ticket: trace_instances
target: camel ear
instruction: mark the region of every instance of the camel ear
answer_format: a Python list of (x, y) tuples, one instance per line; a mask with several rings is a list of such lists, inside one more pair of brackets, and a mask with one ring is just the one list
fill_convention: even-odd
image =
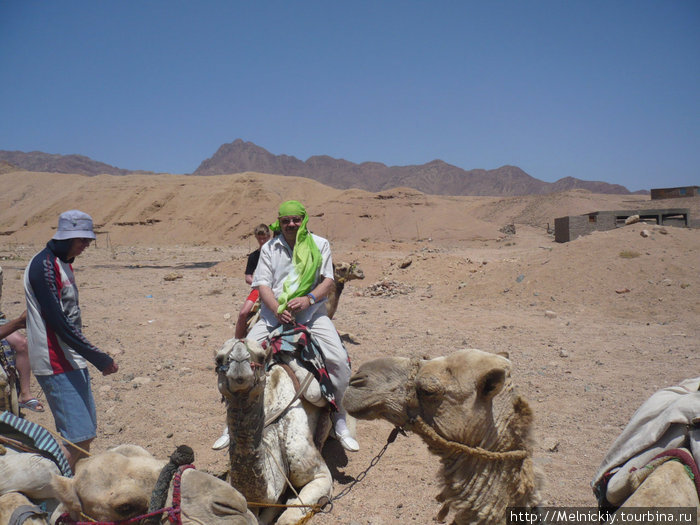
[(79, 498), (75, 488), (75, 479), (56, 475), (52, 475), (51, 486), (54, 491), (56, 498), (67, 508), (70, 513), (78, 513), (82, 510)]
[(478, 390), (479, 396), (487, 400), (492, 398), (501, 391), (505, 383), (506, 375), (506, 371), (501, 368), (495, 368), (490, 370), (481, 377), (478, 384)]

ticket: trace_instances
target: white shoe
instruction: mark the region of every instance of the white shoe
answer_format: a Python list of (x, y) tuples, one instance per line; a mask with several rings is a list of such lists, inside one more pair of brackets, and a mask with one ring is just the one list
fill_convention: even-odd
[(216, 440), (212, 446), (212, 449), (216, 450), (220, 450), (225, 448), (229, 446), (230, 441), (228, 429), (226, 426), (222, 435)]
[(351, 435), (347, 429), (341, 434), (336, 433), (337, 439), (345, 450), (351, 452), (355, 452), (359, 451), (359, 444)]

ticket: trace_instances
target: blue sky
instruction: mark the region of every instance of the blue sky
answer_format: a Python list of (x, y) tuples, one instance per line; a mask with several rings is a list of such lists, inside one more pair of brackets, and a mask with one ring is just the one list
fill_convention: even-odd
[(551, 182), (567, 176), (621, 184), (632, 190), (700, 184), (700, 2), (667, 0), (371, 1), (266, 1), (102, 0), (74, 1), (0, 0), (0, 149), (82, 155), (126, 169), (189, 173), (224, 144), (241, 137), (274, 153), (306, 158), (323, 154), (355, 162), (376, 161), (391, 165), (421, 164), (437, 158), (465, 169), (516, 165), (534, 177)]

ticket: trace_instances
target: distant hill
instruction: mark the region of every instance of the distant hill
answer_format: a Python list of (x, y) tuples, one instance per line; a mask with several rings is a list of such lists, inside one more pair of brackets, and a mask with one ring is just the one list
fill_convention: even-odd
[[(505, 196), (540, 195), (577, 189), (583, 189), (600, 194), (631, 194), (624, 186), (595, 181), (587, 181), (570, 177), (563, 178), (553, 183), (547, 183), (531, 176), (516, 166), (504, 166), (491, 170), (478, 169), (466, 170), (437, 159), (422, 165), (390, 166), (377, 162), (364, 162), (359, 164), (323, 155), (313, 156), (304, 161), (289, 155), (276, 155), (253, 143), (238, 139), (233, 142), (220, 146), (212, 157), (203, 161), (192, 175), (217, 175), (253, 172), (309, 178), (338, 189), (356, 188), (376, 193), (398, 187), (409, 187), (431, 195)], [(115, 175), (150, 174), (154, 172), (122, 169), (81, 155), (64, 155), (39, 152), (0, 151), (0, 172), (20, 170), (38, 172), (76, 174), (93, 176), (103, 174)], [(634, 194), (649, 194), (645, 190)]]
[(50, 154), (37, 151), (30, 152), (12, 151), (0, 151), (0, 160), (15, 166), (19, 169), (27, 171), (71, 174), (94, 175), (106, 174), (113, 175), (124, 175), (136, 173), (145, 174), (151, 172), (125, 170), (89, 158), (81, 155), (70, 155)]
[(212, 157), (202, 162), (193, 175), (215, 175), (239, 173), (248, 171), (310, 178), (339, 189), (357, 188), (373, 192), (378, 192), (397, 187), (410, 187), (428, 194), (445, 195), (501, 196), (538, 195), (577, 189), (586, 189), (592, 192), (607, 194), (631, 194), (624, 186), (595, 181), (586, 181), (570, 177), (563, 178), (553, 183), (548, 183), (535, 178), (516, 166), (504, 166), (491, 170), (476, 169), (465, 170), (437, 159), (423, 165), (391, 166), (376, 162), (366, 162), (358, 164), (328, 156), (313, 156), (304, 161), (288, 155), (275, 155), (252, 143), (239, 139), (221, 146)]

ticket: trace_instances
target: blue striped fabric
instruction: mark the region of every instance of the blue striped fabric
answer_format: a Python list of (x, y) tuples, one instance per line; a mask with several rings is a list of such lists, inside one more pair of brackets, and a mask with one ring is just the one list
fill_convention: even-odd
[(8, 411), (5, 411), (0, 414), (0, 434), (7, 434), (8, 431), (5, 425), (10, 427), (16, 431), (27, 437), (36, 448), (49, 454), (51, 458), (57, 465), (64, 476), (69, 477), (73, 476), (71, 469), (55, 438), (42, 426), (22, 418), (16, 416)]

